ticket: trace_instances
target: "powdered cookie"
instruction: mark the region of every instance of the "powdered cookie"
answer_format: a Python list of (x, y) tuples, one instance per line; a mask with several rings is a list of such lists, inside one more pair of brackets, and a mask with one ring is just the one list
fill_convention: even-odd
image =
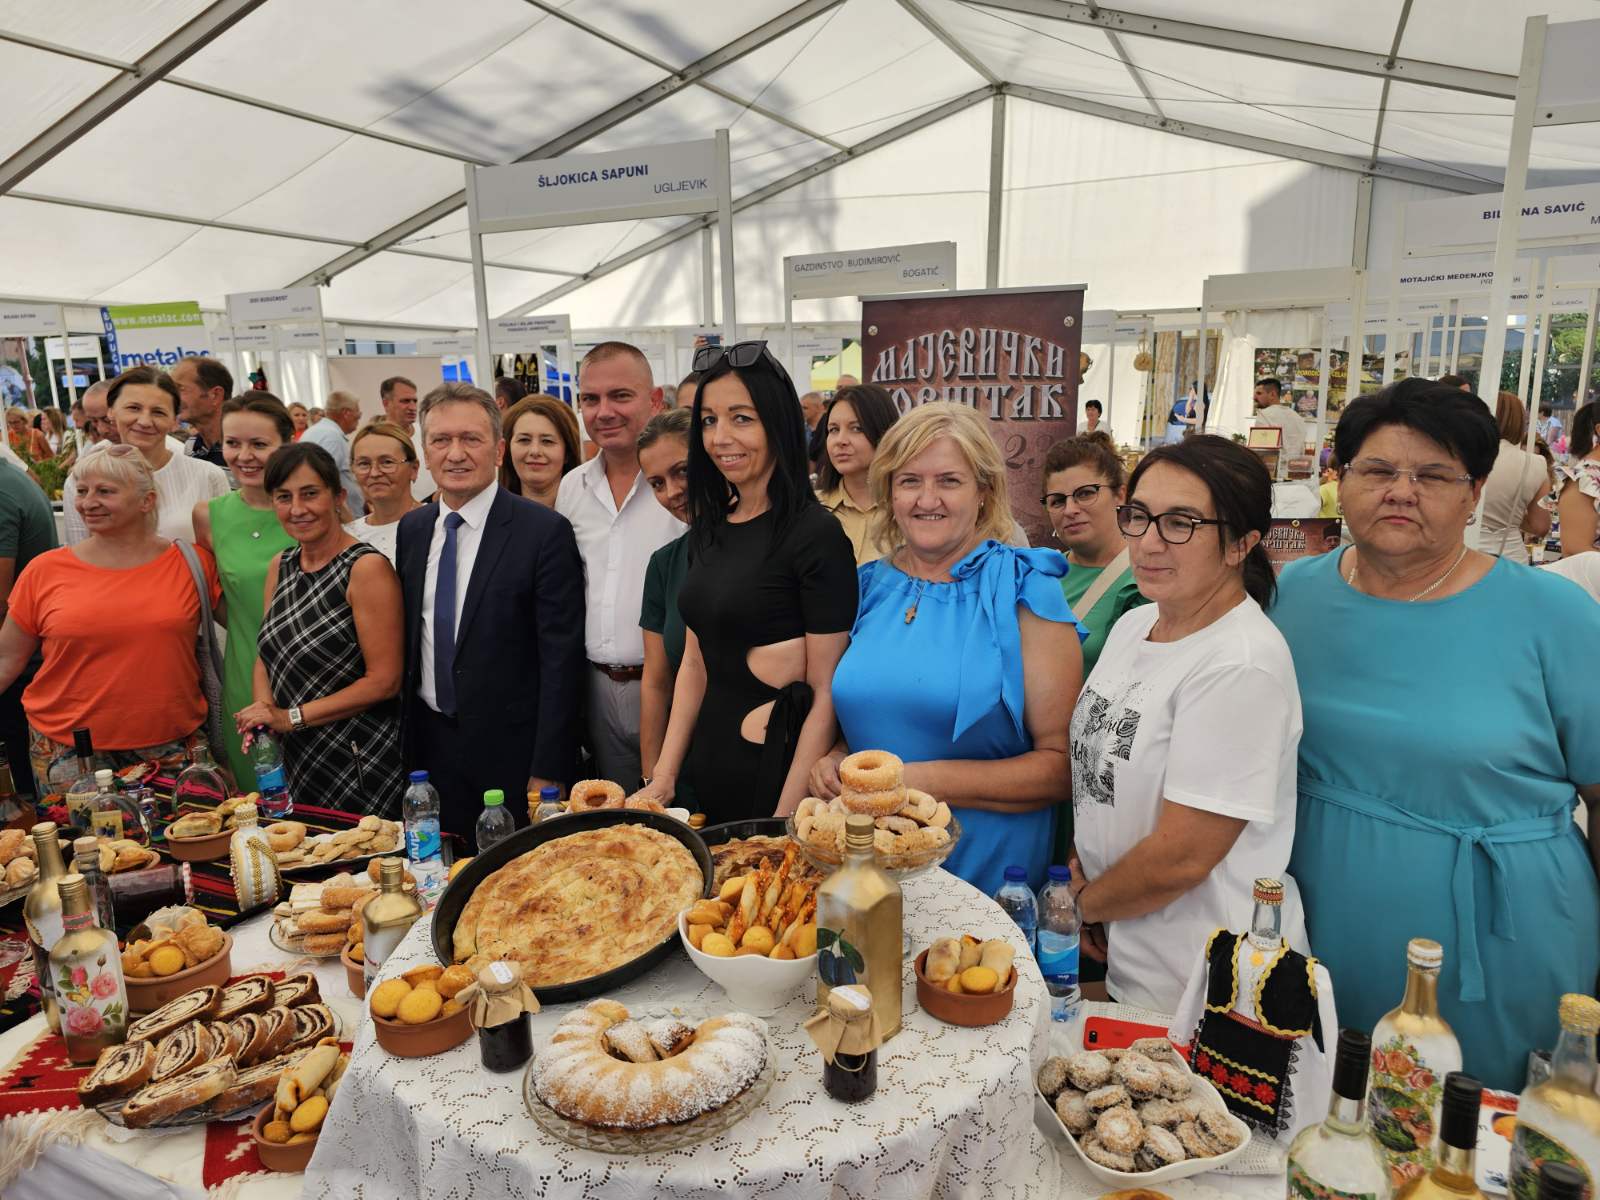
[(1086, 1092), (1085, 1099), (1088, 1107), (1097, 1114), (1117, 1107), (1128, 1107), (1131, 1111), (1131, 1101), (1125, 1088), (1119, 1084), (1111, 1084)]
[(1118, 1107), (1101, 1113), (1096, 1121), (1094, 1135), (1107, 1149), (1120, 1154), (1133, 1154), (1144, 1142), (1145, 1128), (1135, 1113), (1128, 1109)]
[(1070, 1088), (1065, 1088), (1056, 1097), (1054, 1108), (1063, 1125), (1075, 1136), (1082, 1136), (1094, 1127), (1096, 1117), (1089, 1109), (1082, 1093)]
[(1146, 1125), (1163, 1127), (1171, 1129), (1184, 1119), (1177, 1106), (1170, 1100), (1163, 1098), (1156, 1098), (1137, 1105), (1136, 1110), (1140, 1118)]
[(1219, 1109), (1207, 1109), (1198, 1116), (1195, 1123), (1196, 1127), (1216, 1148), (1215, 1153), (1224, 1153), (1237, 1147), (1244, 1141), (1245, 1136), (1240, 1130), (1237, 1123), (1226, 1111)]
[(1210, 1141), (1199, 1130), (1195, 1122), (1183, 1121), (1177, 1127), (1174, 1133), (1189, 1157), (1205, 1158), (1214, 1157), (1216, 1153)]
[(1163, 1062), (1176, 1064), (1182, 1060), (1168, 1039), (1159, 1037), (1148, 1037), (1135, 1040), (1129, 1049), (1159, 1063)]
[(1046, 1060), (1037, 1075), (1037, 1084), (1040, 1091), (1049, 1099), (1054, 1099), (1067, 1085), (1066, 1059), (1059, 1057), (1053, 1057)]
[(1153, 1160), (1147, 1169), (1155, 1169), (1183, 1161), (1187, 1158), (1187, 1153), (1176, 1135), (1168, 1129), (1160, 1126), (1145, 1128), (1144, 1143), (1139, 1152), (1140, 1155)]
[(1125, 1055), (1114, 1064), (1112, 1076), (1126, 1087), (1131, 1097), (1137, 1100), (1150, 1099), (1160, 1094), (1162, 1087), (1162, 1076), (1156, 1064), (1141, 1054), (1131, 1053)]
[(1082, 1052), (1068, 1057), (1066, 1065), (1067, 1077), (1075, 1088), (1087, 1092), (1100, 1088), (1110, 1082), (1112, 1075), (1112, 1064), (1099, 1054), (1091, 1052)]
[(1137, 1169), (1131, 1155), (1118, 1153), (1105, 1146), (1095, 1138), (1089, 1137), (1080, 1143), (1085, 1155), (1098, 1164), (1119, 1172), (1132, 1173)]
[(1181, 1099), (1189, 1096), (1192, 1086), (1192, 1076), (1181, 1067), (1163, 1062), (1156, 1065), (1161, 1077), (1161, 1095), (1169, 1099)]

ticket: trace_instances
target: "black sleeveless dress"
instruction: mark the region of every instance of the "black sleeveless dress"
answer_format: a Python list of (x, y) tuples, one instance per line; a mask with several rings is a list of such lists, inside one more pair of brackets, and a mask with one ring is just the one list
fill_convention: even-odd
[[(804, 681), (775, 689), (750, 672), (747, 655), (753, 649), (813, 634), (847, 633), (853, 626), (859, 597), (855, 561), (850, 541), (834, 515), (816, 503), (806, 505), (780, 535), (772, 511), (742, 523), (720, 525), (710, 546), (695, 552), (677, 600), (682, 618), (698, 639), (707, 674), (706, 689), (688, 753), (685, 772), (709, 824), (773, 815), (793, 758), (799, 729), (811, 707), (812, 690)], [(775, 702), (764, 743), (746, 741), (740, 728), (747, 714), (769, 702)]]
[[(347, 592), (353, 565), (362, 555), (382, 553), (369, 544), (358, 543), (338, 553), (326, 566), (310, 574), (301, 569), (299, 545), (283, 551), (276, 586), (259, 631), (258, 646), (276, 704), (285, 707), (308, 703), (348, 687), (366, 672)], [(291, 732), (283, 738), (285, 765), (292, 798), (297, 803), (398, 819), (404, 788), (398, 703), (392, 699), (344, 720)]]

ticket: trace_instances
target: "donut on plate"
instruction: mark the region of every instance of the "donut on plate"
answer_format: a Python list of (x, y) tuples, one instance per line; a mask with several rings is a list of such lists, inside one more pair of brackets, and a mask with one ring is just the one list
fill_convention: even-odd
[(838, 772), (841, 782), (846, 789), (860, 793), (876, 793), (900, 789), (903, 781), (903, 762), (896, 756), (883, 750), (863, 750), (849, 755), (840, 762)]
[(617, 783), (606, 780), (584, 780), (576, 783), (571, 787), (569, 809), (573, 812), (596, 811), (606, 809), (619, 809), (624, 806), (625, 796), (623, 788)]

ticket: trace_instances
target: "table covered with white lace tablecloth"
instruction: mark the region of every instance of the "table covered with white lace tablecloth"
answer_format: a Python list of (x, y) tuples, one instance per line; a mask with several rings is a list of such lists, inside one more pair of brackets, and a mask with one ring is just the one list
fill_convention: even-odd
[[(476, 1039), (428, 1059), (394, 1058), (375, 1043), (371, 1020), (365, 1021), (305, 1179), (305, 1197), (447, 1200), (558, 1197), (616, 1200), (644, 1197), (904, 1197), (1057, 1197), (1061, 1163), (1034, 1123), (1033, 1070), (1045, 1056), (1050, 1024), (1047, 992), (1015, 925), (991, 899), (947, 872), (939, 870), (904, 883), (905, 930), (917, 951), (941, 936), (1007, 937), (1018, 947), (1016, 1005), (1002, 1023), (971, 1029), (945, 1025), (919, 1009), (910, 957), (904, 963), (903, 1030), (880, 1050), (877, 1092), (854, 1106), (833, 1101), (821, 1089), (822, 1059), (800, 1025), (815, 1009), (814, 984), (804, 988), (767, 1023), (776, 1076), (763, 1104), (731, 1129), (685, 1150), (617, 1156), (576, 1148), (545, 1133), (530, 1117), (522, 1096), (523, 1072), (493, 1074), (483, 1069)], [(726, 996), (678, 950), (646, 975), (607, 996), (635, 1012), (673, 1009), (694, 1020), (730, 1010)], [(385, 978), (433, 959), (428, 919), (422, 920), (385, 965)], [(534, 1047), (542, 1045), (571, 1005), (551, 1007), (533, 1017)]]

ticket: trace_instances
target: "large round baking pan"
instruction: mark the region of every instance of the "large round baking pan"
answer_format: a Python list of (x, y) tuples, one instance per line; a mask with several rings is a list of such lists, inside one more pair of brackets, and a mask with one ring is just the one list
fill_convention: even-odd
[[(502, 866), (547, 841), (577, 833), (627, 823), (642, 824), (674, 837), (688, 848), (704, 875), (703, 896), (712, 895), (712, 863), (706, 844), (700, 834), (674, 818), (646, 811), (600, 810), (555, 818), (519, 830), (472, 860), (447, 887), (434, 910), (431, 933), (435, 952), (442, 964), (453, 962), (453, 931), (463, 909), (478, 885)], [(670, 954), (679, 941), (675, 925), (659, 944), (617, 968), (577, 982), (533, 989), (542, 1004), (563, 1004), (605, 994), (643, 974)]]
[(700, 835), (708, 847), (717, 846), (733, 841), (762, 836), (783, 838), (787, 836), (787, 824), (784, 818), (756, 818), (723, 823), (701, 829)]

